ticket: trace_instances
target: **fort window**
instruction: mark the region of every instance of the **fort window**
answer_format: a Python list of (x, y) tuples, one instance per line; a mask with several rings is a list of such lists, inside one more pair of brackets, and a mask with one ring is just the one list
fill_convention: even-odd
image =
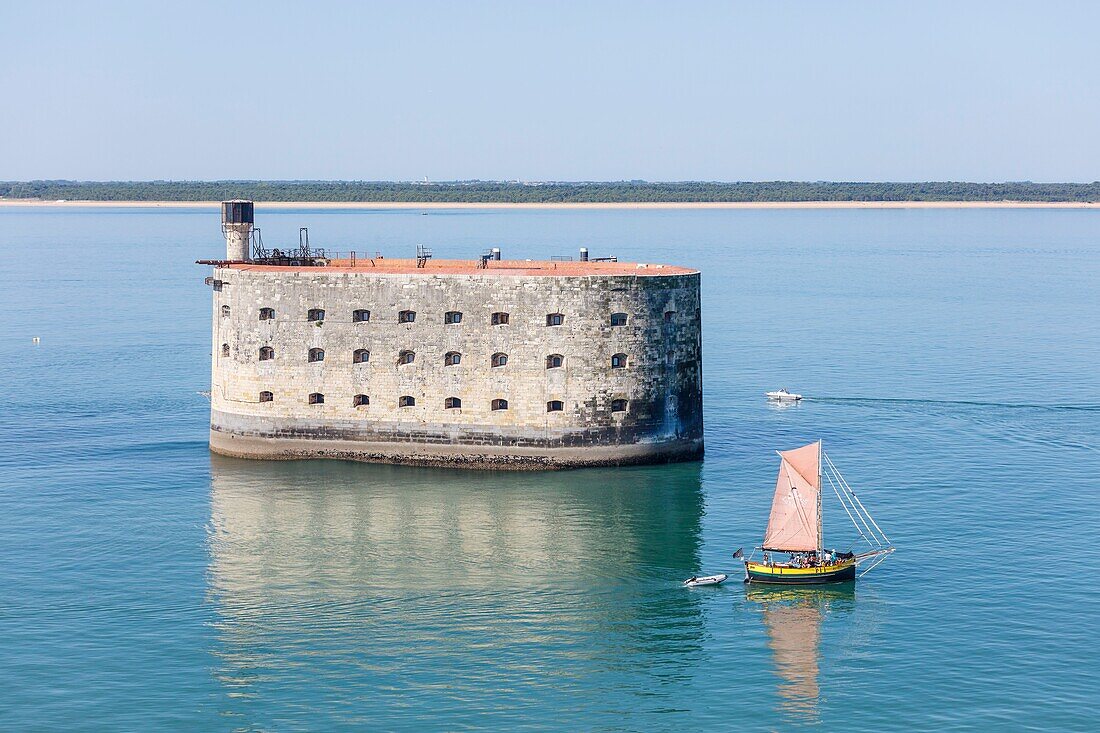
[(491, 366), (494, 368), (506, 366), (508, 362), (508, 358), (507, 354), (498, 352), (493, 354), (491, 358)]
[(669, 310), (664, 312), (664, 322), (671, 322), (674, 317), (676, 312), (673, 310)]
[(563, 366), (563, 356), (559, 354), (553, 354), (546, 357), (546, 368), (548, 369), (559, 368)]
[(324, 404), (325, 400), (324, 394), (320, 393), (311, 393), (308, 398), (308, 403), (312, 405), (315, 404)]
[(370, 318), (370, 311), (363, 309), (358, 309), (353, 311), (352, 318), (353, 322), (360, 323), (365, 322), (369, 322)]
[(504, 399), (494, 399), (491, 403), (491, 410), (495, 411), (506, 410), (508, 409), (508, 401)]
[(369, 350), (363, 348), (354, 350), (353, 355), (353, 363), (365, 363), (369, 361), (370, 354)]
[(273, 402), (273, 393), (270, 391), (261, 391), (259, 394), (259, 402)]
[(616, 399), (611, 401), (611, 412), (622, 412), (626, 411), (627, 407), (627, 401), (624, 399)]
[(221, 349), (221, 353), (223, 357), (228, 357), (230, 354), (230, 348), (227, 343), (223, 343)]
[(415, 398), (408, 395), (399, 397), (399, 407), (410, 407), (415, 406)]
[(401, 310), (398, 315), (398, 323), (414, 323), (416, 316), (416, 312), (411, 310)]
[(552, 400), (547, 402), (547, 412), (555, 412), (562, 411), (564, 406), (563, 402), (559, 400)]
[(503, 312), (494, 312), (491, 317), (491, 325), (505, 325), (509, 323), (509, 313)]
[(449, 311), (445, 313), (444, 324), (457, 324), (461, 323), (462, 319), (462, 313), (457, 311)]
[(456, 397), (449, 397), (445, 399), (445, 409), (457, 409), (461, 408), (461, 399)]
[(546, 326), (561, 326), (564, 321), (564, 315), (560, 313), (552, 313), (546, 315)]
[(324, 361), (325, 353), (323, 349), (319, 348), (311, 348), (308, 352), (308, 362), (319, 362)]
[(622, 353), (617, 353), (612, 356), (611, 361), (611, 368), (625, 368), (627, 364), (627, 355)]
[(369, 396), (364, 394), (356, 394), (353, 399), (353, 406), (358, 407), (369, 406)]
[(273, 360), (275, 355), (274, 348), (267, 346), (259, 348), (259, 361)]
[(413, 363), (415, 359), (415, 352), (408, 350), (403, 350), (399, 352), (398, 360), (398, 364), (400, 365)]
[(626, 326), (627, 324), (628, 317), (626, 313), (611, 313), (610, 323), (612, 327), (621, 326)]
[(221, 317), (226, 318), (230, 316), (231, 310), (229, 305), (221, 305)]
[(313, 309), (309, 309), (307, 313), (307, 320), (311, 322), (323, 321), (325, 318), (325, 313), (324, 309), (315, 308)]
[(275, 320), (275, 311), (273, 308), (269, 308), (265, 307), (259, 309), (259, 321), (270, 320)]
[(447, 352), (444, 358), (445, 366), (453, 366), (461, 364), (461, 354), (457, 352)]

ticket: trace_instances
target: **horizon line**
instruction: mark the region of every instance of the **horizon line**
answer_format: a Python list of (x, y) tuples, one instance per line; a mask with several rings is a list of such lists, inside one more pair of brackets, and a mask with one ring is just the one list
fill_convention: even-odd
[(932, 184), (979, 185), (1033, 185), (1037, 186), (1066, 185), (1081, 186), (1100, 185), (1100, 179), (1089, 181), (1035, 181), (1030, 179), (989, 181), (954, 179), (890, 180), (771, 179), (739, 180), (699, 179), (667, 179), (659, 180), (637, 179), (546, 179), (528, 178), (492, 179), (470, 178), (430, 180), (426, 178), (418, 179), (337, 179), (315, 178), (209, 178), (98, 179), (53, 178), (18, 179), (0, 180), (0, 185), (53, 184), (193, 184), (197, 183), (258, 184), (270, 183), (430, 185), (491, 184), (520, 185), (673, 185), (698, 184), (730, 186), (736, 185), (787, 184), (816, 185), (927, 185)]

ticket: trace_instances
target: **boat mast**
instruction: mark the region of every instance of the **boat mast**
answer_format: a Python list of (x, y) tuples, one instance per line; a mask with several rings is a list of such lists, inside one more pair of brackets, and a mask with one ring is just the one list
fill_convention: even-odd
[(817, 528), (818, 550), (818, 563), (822, 562), (824, 554), (823, 528), (822, 511), (823, 507), (822, 500), (822, 460), (821, 458), (823, 450), (822, 442), (819, 438), (818, 445), (818, 465), (819, 469), (818, 480), (817, 503), (817, 518), (818, 524)]

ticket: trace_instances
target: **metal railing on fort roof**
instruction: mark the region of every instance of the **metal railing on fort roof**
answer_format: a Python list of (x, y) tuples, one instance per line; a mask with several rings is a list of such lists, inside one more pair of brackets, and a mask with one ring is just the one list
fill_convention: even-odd
[[(297, 248), (265, 248), (257, 230), (253, 230), (258, 234), (252, 238), (252, 263), (262, 265), (320, 267), (332, 266), (351, 267), (380, 267), (379, 261), (386, 259), (380, 251), (336, 250), (320, 247), (310, 247), (306, 238)], [(512, 269), (517, 266), (504, 264), (501, 260), (499, 247), (482, 252), (478, 258), (469, 260), (479, 269)], [(425, 268), (432, 257), (432, 250), (418, 245), (415, 260), (417, 267)], [(549, 260), (556, 263), (575, 262), (572, 256), (552, 255)], [(592, 257), (591, 262), (617, 262), (617, 257)], [(415, 258), (397, 258), (408, 260)]]

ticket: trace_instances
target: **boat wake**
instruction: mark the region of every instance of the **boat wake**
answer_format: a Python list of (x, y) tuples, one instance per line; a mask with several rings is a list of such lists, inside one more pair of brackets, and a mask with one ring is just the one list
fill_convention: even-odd
[(804, 397), (803, 402), (860, 404), (870, 405), (887, 404), (923, 406), (953, 406), (1032, 410), (1069, 411), (1087, 411), (1100, 412), (1100, 403), (1028, 403), (958, 400), (943, 400), (900, 398), (840, 397)]

